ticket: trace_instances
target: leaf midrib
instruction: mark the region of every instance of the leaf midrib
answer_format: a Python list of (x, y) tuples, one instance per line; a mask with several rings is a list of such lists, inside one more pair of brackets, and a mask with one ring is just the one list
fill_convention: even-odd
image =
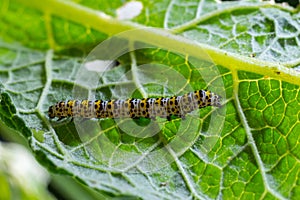
[[(187, 54), (202, 59), (207, 60), (207, 54), (212, 59), (215, 64), (224, 66), (225, 67), (232, 71), (239, 71), (239, 70), (251, 72), (291, 83), (293, 84), (300, 85), (300, 73), (295, 73), (294, 69), (288, 69), (282, 64), (263, 61), (253, 58), (239, 55), (234, 53), (227, 52), (207, 45), (195, 42), (173, 34), (169, 31), (156, 28), (151, 28), (127, 21), (121, 21), (113, 18), (99, 11), (97, 11), (69, 1), (53, 0), (43, 0), (45, 1), (33, 0), (29, 1), (25, 0), (16, 0), (30, 7), (35, 8), (47, 14), (58, 16), (89, 27), (93, 29), (97, 30), (110, 36), (126, 32), (127, 31), (140, 29), (138, 31), (132, 32), (133, 34), (122, 35), (122, 37), (132, 40), (143, 42), (186, 55)], [(50, 23), (51, 19), (46, 21)]]

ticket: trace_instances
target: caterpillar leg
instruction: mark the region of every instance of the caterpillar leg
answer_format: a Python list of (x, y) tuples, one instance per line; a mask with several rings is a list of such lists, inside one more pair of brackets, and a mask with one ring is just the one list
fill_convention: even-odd
[(153, 116), (149, 118), (152, 119), (150, 120), (156, 121), (156, 117)]
[(66, 117), (59, 117), (57, 121), (60, 121)]
[(171, 115), (168, 115), (167, 118), (168, 121), (171, 121)]
[(183, 120), (187, 119), (186, 118), (186, 116), (184, 115), (180, 115), (180, 118)]

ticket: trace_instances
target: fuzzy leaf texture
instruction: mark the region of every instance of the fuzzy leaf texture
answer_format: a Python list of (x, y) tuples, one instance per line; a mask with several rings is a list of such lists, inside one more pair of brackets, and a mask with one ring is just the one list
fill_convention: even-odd
[[(123, 1), (1, 0), (0, 5), (0, 93), (0, 120), (8, 127), (15, 130), (27, 138), (38, 161), (53, 172), (71, 175), (90, 187), (108, 193), (113, 196), (132, 196), (147, 199), (299, 199), (300, 195), (300, 77), (299, 73), (300, 41), (300, 16), (297, 10), (282, 5), (256, 1), (219, 2), (210, 0), (202, 1)], [(185, 119), (174, 118), (170, 121), (159, 118), (154, 121), (143, 119), (78, 119), (50, 120), (47, 115), (48, 107), (59, 101), (74, 99), (121, 99), (180, 95), (198, 89), (209, 89), (223, 96), (223, 106), (219, 108), (207, 107), (188, 114)], [(105, 69), (85, 70), (93, 57), (111, 62)], [(126, 37), (109, 40), (112, 36), (125, 33)], [(89, 52), (100, 43), (100, 51)], [(131, 11), (124, 14), (124, 8)]]

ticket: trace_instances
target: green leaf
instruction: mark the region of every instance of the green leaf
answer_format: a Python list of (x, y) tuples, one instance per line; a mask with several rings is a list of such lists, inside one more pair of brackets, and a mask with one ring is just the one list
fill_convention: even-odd
[[(300, 195), (299, 176), (300, 103), (299, 46), (299, 13), (291, 8), (253, 1), (218, 3), (214, 1), (189, 2), (179, 1), (159, 1), (155, 3), (140, 1), (142, 8), (137, 16), (125, 21), (120, 20), (120, 10), (132, 2), (85, 1), (81, 4), (70, 1), (53, 0), (37, 1), (14, 0), (0, 2), (0, 23), (1, 27), (0, 54), (0, 76), (1, 80), (0, 119), (7, 126), (21, 133), (28, 141), (38, 160), (50, 170), (56, 173), (68, 174), (75, 177), (89, 187), (106, 192), (113, 196), (132, 196), (147, 199), (214, 199), (218, 198), (231, 199), (298, 199)], [(180, 95), (194, 90), (207, 88), (222, 96), (224, 100), (222, 109), (208, 107), (188, 114), (185, 120), (177, 118), (168, 121), (158, 118), (154, 121), (145, 119), (135, 120), (130, 119), (52, 120), (47, 117), (48, 106), (70, 99), (88, 99), (135, 98)], [(99, 62), (99, 60), (117, 60), (118, 62)], [(147, 26), (159, 27), (166, 30), (149, 28)], [(88, 54), (94, 46), (94, 51)]]

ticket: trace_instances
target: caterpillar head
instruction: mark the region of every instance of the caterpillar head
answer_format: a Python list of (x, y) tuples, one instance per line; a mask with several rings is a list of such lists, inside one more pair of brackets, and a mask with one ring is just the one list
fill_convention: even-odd
[(48, 110), (48, 115), (50, 119), (57, 117), (56, 116), (55, 112), (55, 108), (54, 107), (56, 106), (50, 106)]

